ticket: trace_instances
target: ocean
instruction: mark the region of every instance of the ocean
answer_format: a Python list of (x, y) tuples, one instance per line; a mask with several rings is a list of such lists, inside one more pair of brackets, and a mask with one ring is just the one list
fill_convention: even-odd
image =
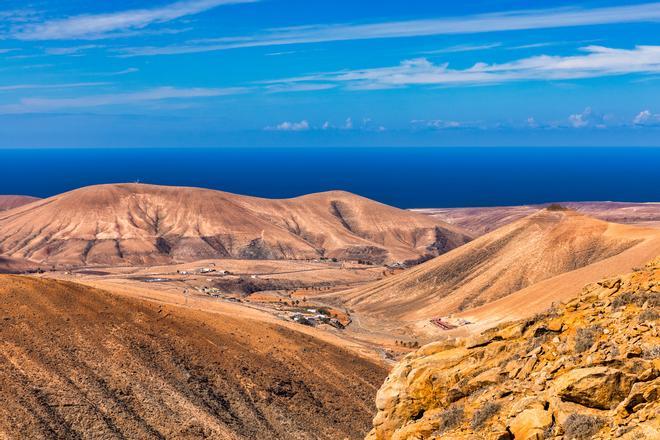
[(211, 188), (241, 194), (272, 198), (285, 198), (315, 192), (337, 189), (348, 191), (402, 208), (496, 206), (559, 201), (629, 201), (633, 202), (660, 201), (660, 148), (463, 148), (315, 148), (121, 149), (0, 149), (0, 194), (18, 194), (45, 197), (83, 186), (103, 183), (134, 182)]

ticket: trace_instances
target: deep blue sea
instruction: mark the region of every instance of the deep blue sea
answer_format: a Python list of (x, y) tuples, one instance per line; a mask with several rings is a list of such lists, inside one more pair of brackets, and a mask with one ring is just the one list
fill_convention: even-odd
[(282, 198), (332, 189), (343, 189), (401, 208), (481, 206), (508, 205), (557, 201), (660, 201), (660, 148), (533, 148), (305, 148), (141, 149), (0, 149), (0, 194), (23, 194), (44, 197), (87, 185), (120, 182), (136, 182), (203, 187), (262, 197)]

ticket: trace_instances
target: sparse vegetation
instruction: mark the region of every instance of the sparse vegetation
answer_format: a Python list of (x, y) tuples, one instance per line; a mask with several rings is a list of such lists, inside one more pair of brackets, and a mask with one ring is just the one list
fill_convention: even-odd
[(654, 346), (644, 350), (643, 355), (644, 358), (649, 360), (658, 359), (660, 358), (660, 346)]
[(642, 312), (639, 316), (639, 321), (642, 322), (648, 322), (657, 320), (660, 318), (660, 314), (657, 310), (653, 309), (647, 309)]
[(643, 306), (646, 302), (651, 307), (655, 307), (660, 306), (660, 293), (647, 291), (638, 293), (626, 292), (620, 295), (613, 301), (612, 305), (613, 309), (617, 310), (631, 304), (637, 305), (639, 307)]
[(439, 415), (440, 423), (437, 432), (439, 434), (452, 429), (458, 426), (463, 421), (464, 417), (464, 408), (461, 406), (451, 406)]
[(559, 316), (559, 311), (555, 303), (553, 305), (543, 312), (537, 313), (531, 318), (527, 322), (527, 326), (532, 325), (542, 320), (555, 318), (555, 317)]
[(554, 204), (550, 204), (546, 209), (549, 211), (566, 211), (569, 209), (557, 203), (552, 203)]
[(577, 353), (581, 353), (591, 348), (594, 344), (599, 335), (602, 333), (602, 329), (599, 325), (586, 328), (578, 329), (575, 338), (575, 350)]
[(601, 429), (604, 424), (603, 419), (595, 416), (574, 413), (568, 417), (563, 426), (567, 440), (584, 440), (592, 438)]
[(471, 421), (471, 426), (473, 430), (479, 430), (484, 426), (486, 422), (500, 411), (501, 407), (500, 403), (487, 402), (483, 407), (479, 409), (475, 412)]

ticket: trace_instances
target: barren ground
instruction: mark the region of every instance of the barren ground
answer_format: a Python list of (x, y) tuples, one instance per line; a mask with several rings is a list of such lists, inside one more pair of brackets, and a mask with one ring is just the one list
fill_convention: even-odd
[(318, 337), (314, 329), (278, 322), (261, 312), (232, 304), (202, 312), (196, 306), (182, 307), (166, 303), (168, 295), (163, 295), (161, 303), (130, 298), (63, 281), (19, 276), (0, 276), (1, 343), (0, 358), (0, 438), (141, 438), (314, 439), (360, 438), (368, 431), (373, 413), (373, 398), (387, 371), (381, 363), (361, 356)]

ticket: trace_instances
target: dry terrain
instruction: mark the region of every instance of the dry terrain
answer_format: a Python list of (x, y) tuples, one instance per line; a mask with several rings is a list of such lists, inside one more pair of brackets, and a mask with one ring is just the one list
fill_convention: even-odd
[(0, 211), (3, 211), (11, 209), (39, 200), (38, 198), (27, 196), (5, 195), (0, 195)]
[(487, 234), (458, 249), (394, 276), (331, 295), (361, 316), (361, 322), (365, 327), (410, 332), (435, 337), (447, 330), (431, 323), (431, 319), (440, 319), (451, 326), (458, 325), (457, 331), (483, 329), (503, 321), (524, 317), (544, 309), (552, 303), (577, 294), (581, 285), (598, 279), (605, 275), (629, 270), (660, 254), (660, 230), (605, 222), (571, 211), (557, 211), (543, 210)]
[(425, 215), (391, 207), (349, 193), (337, 191), (310, 195), (284, 200), (273, 200), (242, 196), (212, 190), (133, 184), (116, 184), (87, 187), (25, 205), (0, 213), (0, 255), (29, 260), (48, 265), (64, 266), (169, 264), (210, 258), (283, 259), (291, 260), (329, 258), (351, 261), (361, 260), (378, 263), (414, 260), (427, 255), (438, 255), (468, 242), (471, 237), (461, 229)]
[(378, 409), (368, 440), (471, 439), (506, 440), (551, 439), (577, 440), (618, 438), (629, 440), (660, 438), (660, 258), (630, 275), (613, 277), (585, 287), (580, 296), (545, 313), (526, 320), (504, 324), (468, 339), (447, 339), (425, 346), (396, 365), (378, 393), (376, 402)]
[(369, 430), (373, 397), (386, 372), (380, 363), (367, 359), (316, 336), (313, 329), (266, 319), (257, 311), (226, 308), (208, 312), (151, 301), (133, 299), (74, 283), (33, 277), (2, 275), (0, 279), (1, 348), (0, 353), (0, 438), (116, 438), (337, 439), (362, 437)]
[[(242, 316), (249, 316), (261, 321), (274, 322), (304, 331), (309, 331), (333, 344), (350, 349), (373, 359), (389, 362), (398, 355), (408, 352), (408, 348), (395, 345), (396, 337), (390, 333), (362, 328), (358, 314), (339, 303), (325, 300), (328, 294), (391, 276), (402, 271), (380, 266), (327, 262), (271, 260), (264, 261), (218, 259), (171, 265), (137, 267), (107, 266), (61, 271), (47, 271), (36, 276), (74, 282), (109, 291), (120, 295), (174, 305), (186, 304), (199, 310), (226, 313)], [(328, 318), (320, 317), (319, 313), (326, 313)], [(295, 322), (296, 317), (306, 319)]]
[[(438, 219), (465, 229), (478, 236), (492, 231), (500, 227), (544, 209), (547, 205), (531, 205), (496, 207), (448, 208), (419, 209), (414, 211), (424, 213)], [(660, 227), (660, 203), (590, 202), (561, 202), (560, 205), (599, 219), (611, 222), (656, 227)]]

